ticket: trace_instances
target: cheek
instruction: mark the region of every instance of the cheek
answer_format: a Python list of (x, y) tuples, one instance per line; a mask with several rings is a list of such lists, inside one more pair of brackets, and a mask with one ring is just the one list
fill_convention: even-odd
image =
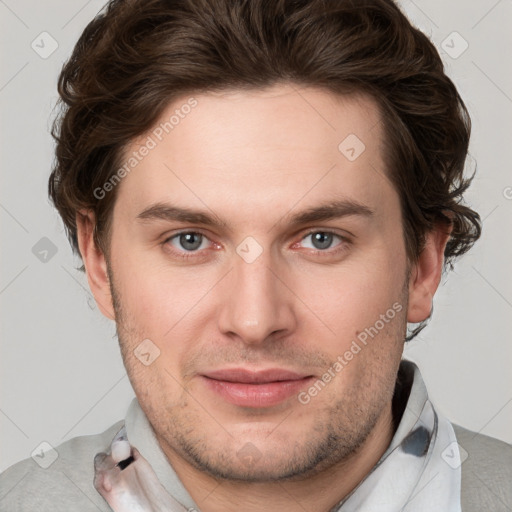
[(191, 267), (173, 267), (160, 264), (156, 265), (142, 254), (138, 254), (134, 251), (126, 258), (117, 261), (114, 270), (115, 280), (125, 314), (133, 325), (137, 326), (158, 339), (170, 336), (175, 327), (184, 320), (189, 322), (194, 316), (194, 310), (200, 311), (199, 303), (214, 283), (214, 277), (205, 272), (194, 271)]
[(403, 256), (390, 253), (382, 249), (370, 251), (360, 257), (354, 257), (338, 267), (326, 267), (303, 273), (297, 277), (297, 285), (296, 292), (319, 318), (335, 331), (334, 335), (346, 339), (346, 335), (353, 335), (356, 330), (360, 330), (372, 324), (396, 302), (403, 302), (405, 275), (405, 260)]
[(318, 299), (330, 302), (329, 315), (325, 312), (325, 322), (334, 332), (324, 337), (322, 349), (328, 355), (331, 362), (329, 379), (334, 375), (323, 400), (327, 402), (333, 397), (352, 395), (358, 397), (359, 403), (371, 403), (384, 394), (392, 391), (394, 380), (394, 374), (401, 357), (405, 328), (406, 296), (403, 291), (404, 275), (400, 272), (395, 272), (392, 266), (387, 268), (383, 265), (380, 271), (373, 269), (349, 272), (340, 279), (339, 287), (332, 287), (330, 294)]

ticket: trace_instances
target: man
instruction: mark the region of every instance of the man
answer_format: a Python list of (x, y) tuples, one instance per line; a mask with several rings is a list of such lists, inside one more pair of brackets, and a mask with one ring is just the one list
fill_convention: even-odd
[[(480, 235), (480, 216), (460, 201), (471, 180), (462, 175), (471, 131), (467, 111), (431, 42), (409, 23), (392, 1), (244, 0), (114, 1), (86, 27), (58, 81), (64, 110), (55, 127), (57, 161), (48, 186), (75, 250), (81, 255), (91, 290), (102, 313), (116, 322), (123, 360), (136, 395), (126, 417), (100, 435), (72, 439), (57, 448), (59, 459), (46, 471), (25, 460), (3, 472), (1, 510), (59, 510), (344, 511), (511, 510), (512, 447), (449, 423), (430, 402), (418, 368), (401, 357), (405, 341), (413, 338), (432, 314), (432, 301), (444, 268), (470, 248)], [(470, 455), (464, 462), (459, 445)], [(407, 335), (408, 323), (418, 326)]]

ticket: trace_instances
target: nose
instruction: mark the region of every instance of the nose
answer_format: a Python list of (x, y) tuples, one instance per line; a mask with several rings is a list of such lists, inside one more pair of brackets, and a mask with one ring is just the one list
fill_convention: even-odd
[(278, 336), (284, 336), (295, 329), (296, 319), (293, 308), (293, 294), (287, 286), (283, 269), (271, 261), (271, 256), (266, 250), (258, 258), (250, 263), (235, 255), (234, 267), (223, 284), (225, 291), (218, 322), (219, 329), (225, 335), (240, 339), (244, 344), (254, 346), (261, 345)]

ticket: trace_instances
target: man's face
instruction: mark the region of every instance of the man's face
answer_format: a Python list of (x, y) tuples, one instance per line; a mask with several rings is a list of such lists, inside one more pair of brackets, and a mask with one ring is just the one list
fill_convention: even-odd
[[(318, 89), (279, 85), (262, 91), (197, 94), (195, 108), (181, 108), (189, 97), (173, 103), (152, 130), (129, 148), (126, 158), (143, 146), (153, 146), (148, 136), (156, 143), (120, 183), (114, 212), (109, 266), (119, 338), (124, 362), (141, 406), (169, 459), (177, 458), (215, 476), (250, 481), (261, 481), (307, 475), (349, 459), (378, 426), (390, 421), (390, 403), (405, 336), (407, 303), (407, 265), (398, 195), (386, 177), (382, 157), (383, 133), (376, 105), (369, 97), (340, 97)], [(340, 209), (336, 217), (297, 219), (300, 214), (337, 202)], [(173, 207), (212, 217), (218, 224), (206, 224), (203, 219), (173, 219)], [(157, 128), (178, 109), (183, 115), (168, 134)]]

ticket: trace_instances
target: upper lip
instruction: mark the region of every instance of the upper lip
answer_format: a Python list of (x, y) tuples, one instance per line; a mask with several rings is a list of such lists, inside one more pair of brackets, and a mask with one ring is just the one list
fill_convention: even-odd
[(312, 376), (278, 368), (253, 371), (242, 368), (234, 368), (230, 369), (225, 369), (209, 371), (202, 376), (221, 381), (243, 383), (267, 383), (279, 381), (299, 380), (310, 376)]

